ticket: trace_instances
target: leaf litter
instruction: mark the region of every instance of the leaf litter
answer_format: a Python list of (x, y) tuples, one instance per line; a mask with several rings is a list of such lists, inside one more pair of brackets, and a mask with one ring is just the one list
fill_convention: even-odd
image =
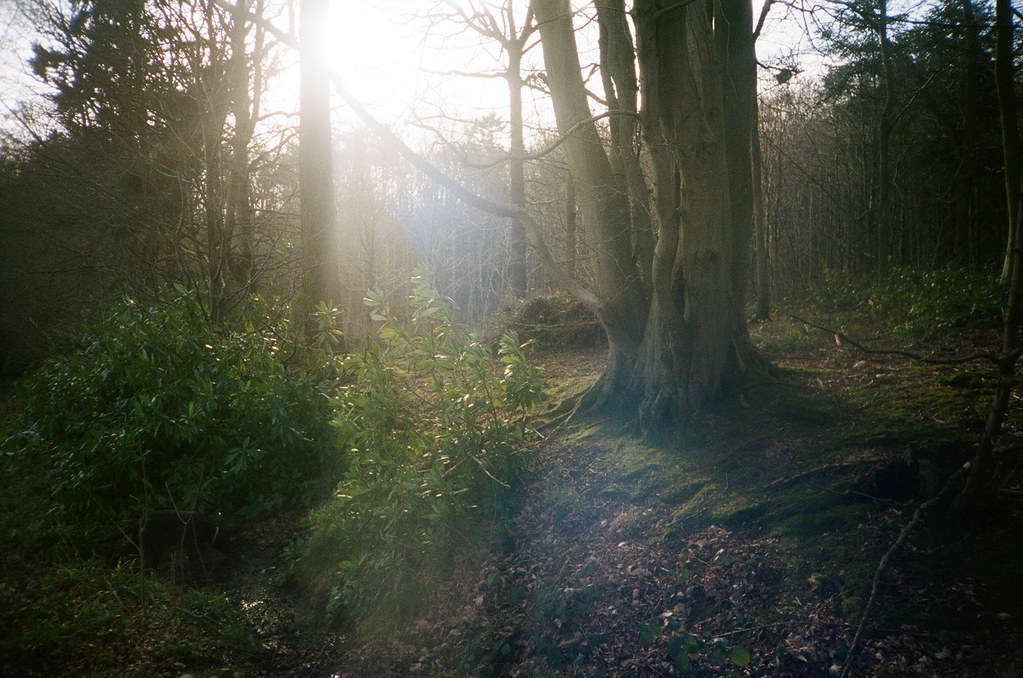
[[(297, 612), (296, 592), (268, 586), (262, 593), (269, 609), (280, 603), (293, 612), (259, 630), (264, 639), (276, 634), (280, 645), (249, 661), (245, 675), (428, 676), (839, 676), (862, 608), (864, 581), (913, 508), (847, 495), (847, 476), (872, 469), (878, 455), (897, 456), (903, 449), (883, 434), (877, 442), (850, 443), (839, 457), (822, 460), (820, 472), (798, 452), (809, 444), (826, 444), (820, 433), (776, 420), (730, 443), (745, 456), (767, 460), (769, 466), (747, 484), (768, 496), (799, 486), (826, 501), (856, 504), (861, 520), (853, 534), (843, 534), (841, 525), (806, 535), (793, 547), (792, 535), (771, 530), (772, 514), (742, 520), (720, 512), (716, 503), (740, 480), (726, 481), (712, 497), (695, 490), (672, 496), (671, 482), (658, 484), (646, 495), (622, 491), (623, 480), (610, 472), (622, 455), (617, 446), (592, 434), (579, 434), (569, 427), (551, 434), (538, 447), (535, 471), (521, 489), (521, 506), (504, 544), (466, 554), (452, 563), (449, 576), (437, 583), (435, 597), (419, 616), (372, 635), (317, 623), (314, 614)], [(933, 538), (912, 540), (884, 574), (878, 617), (853, 661), (851, 676), (1023, 676), (1023, 658), (1019, 654), (1023, 601), (1004, 599), (990, 580), (947, 566), (957, 547), (972, 548), (968, 532), (949, 545)], [(876, 363), (833, 352), (798, 352), (778, 360), (794, 372), (796, 385), (821, 397), (853, 398), (883, 373)], [(549, 359), (564, 376), (588, 378), (600, 369), (599, 356)], [(815, 549), (835, 551), (832, 560), (800, 556)], [(911, 376), (914, 383), (948, 378), (940, 369), (931, 377)], [(239, 596), (258, 578), (238, 585)], [(686, 505), (685, 520), (679, 520), (679, 504)], [(974, 410), (957, 405), (967, 419)], [(301, 668), (284, 666), (300, 658)]]

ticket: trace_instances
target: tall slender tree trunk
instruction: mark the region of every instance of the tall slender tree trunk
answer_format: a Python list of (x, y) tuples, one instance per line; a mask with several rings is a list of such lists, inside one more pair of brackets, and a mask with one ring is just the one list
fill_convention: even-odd
[(752, 6), (749, 0), (719, 0), (715, 4), (715, 40), (719, 57), (724, 69), (723, 86), (725, 158), (727, 164), (731, 226), (728, 231), (731, 236), (731, 277), (738, 299), (729, 306), (738, 333), (745, 334), (744, 302), (748, 283), (749, 260), (747, 256), (753, 232), (755, 209), (754, 171), (753, 140), (757, 132), (756, 61), (752, 29)]
[[(510, 101), (510, 150), (511, 154), (509, 184), (511, 204), (526, 209), (525, 174), (524, 157), (525, 153), (523, 115), (521, 65), (524, 43), (512, 40), (509, 44), (508, 54), (509, 62), (507, 73)], [(523, 298), (526, 294), (528, 285), (527, 272), (527, 242), (525, 226), (521, 218), (514, 216), (511, 220), (511, 259), (509, 271), (511, 289), (518, 298)], [(508, 19), (513, 16), (509, 5)], [(514, 23), (511, 27), (514, 34)]]
[(325, 50), (325, 33), (329, 16), (329, 0), (300, 0), (299, 24), (301, 48), (299, 151), (300, 218), (302, 242), (303, 292), (306, 313), (311, 312), (317, 303), (336, 300), (339, 294), (338, 265), (332, 166), (332, 145), (330, 123), (330, 79)]
[(752, 131), (752, 142), (751, 146), (754, 190), (753, 202), (755, 245), (756, 300), (754, 316), (759, 320), (766, 320), (770, 318), (771, 296), (771, 281), (766, 207), (763, 187), (762, 154), (759, 125), (754, 124)]
[[(250, 0), (238, 0), (232, 12), (230, 74), (231, 108), (235, 124), (234, 135), (231, 141), (231, 150), (225, 230), (231, 242), (233, 254), (228, 272), (234, 289), (242, 289), (252, 281), (252, 246), (254, 219), (250, 187), (250, 164), (249, 149), (260, 112), (260, 94), (262, 87), (262, 56), (265, 32), (257, 26), (251, 66), (246, 42), (250, 25), (246, 17), (250, 9)], [(261, 16), (263, 0), (256, 0), (254, 10), (255, 16)]]
[(573, 278), (577, 275), (577, 259), (578, 248), (577, 244), (578, 236), (578, 229), (577, 206), (574, 184), (570, 175), (566, 179), (565, 187), (564, 204), (566, 242), (565, 249), (567, 263), (565, 267), (567, 275)]
[(976, 211), (974, 207), (974, 186), (978, 173), (977, 162), (979, 103), (978, 83), (980, 79), (980, 51), (976, 18), (972, 0), (960, 0), (960, 9), (963, 37), (962, 72), (960, 86), (960, 108), (962, 112), (962, 127), (961, 140), (958, 146), (958, 165), (954, 179), (954, 203), (956, 231), (956, 256), (963, 265), (975, 264), (974, 223)]
[(889, 31), (888, 0), (880, 0), (875, 29), (879, 40), (884, 99), (878, 119), (876, 133), (877, 145), (876, 202), (872, 207), (876, 236), (876, 271), (878, 279), (882, 280), (887, 277), (892, 253), (892, 230), (893, 226), (890, 206), (891, 202), (891, 139), (895, 110), (894, 78)]
[(647, 302), (643, 297), (638, 274), (632, 255), (629, 193), (623, 177), (613, 172), (596, 127), (585, 122), (592, 117), (589, 109), (567, 0), (537, 0), (533, 5), (537, 15), (548, 79), (552, 90), (556, 121), (560, 132), (568, 138), (565, 145), (588, 243), (594, 254), (596, 294), (602, 301), (598, 312), (615, 344), (635, 348), (641, 340)]
[(650, 296), (650, 270), (655, 242), (653, 216), (650, 201), (650, 191), (641, 162), (641, 143), (638, 111), (639, 89), (635, 63), (635, 49), (626, 19), (624, 0), (595, 0), (598, 15), (601, 76), (609, 110), (610, 156), (613, 172), (623, 178), (629, 195), (632, 236), (632, 256), (642, 280), (644, 296)]
[(1008, 237), (1001, 277), (1003, 282), (1009, 282), (1012, 278), (1012, 269), (1019, 231), (1017, 224), (1021, 199), (1021, 179), (1023, 175), (1023, 145), (1020, 138), (1018, 113), (1015, 90), (1013, 55), (1013, 36), (1014, 30), (1011, 0), (996, 0), (996, 57), (995, 61), (996, 81), (1000, 111), (1005, 182), (1008, 210)]
[[(203, 205), (206, 230), (206, 245), (207, 275), (209, 282), (209, 312), (212, 322), (219, 323), (224, 319), (226, 298), (226, 274), (231, 257), (230, 238), (225, 222), (225, 188), (224, 135), (230, 104), (230, 96), (226, 58), (218, 41), (211, 41), (208, 61), (203, 74), (205, 99), (202, 103), (204, 116), (201, 125), (202, 147), (204, 169), (203, 196)], [(212, 6), (206, 6), (203, 19), (210, 35), (216, 35), (215, 16), (216, 12)]]

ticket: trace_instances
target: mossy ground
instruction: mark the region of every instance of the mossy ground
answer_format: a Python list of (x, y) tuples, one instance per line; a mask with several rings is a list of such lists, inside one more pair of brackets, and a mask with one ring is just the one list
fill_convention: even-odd
[[(943, 479), (971, 456), (994, 384), (984, 364), (932, 368), (901, 359), (871, 358), (791, 320), (753, 326), (754, 339), (782, 370), (778, 381), (754, 388), (681, 430), (639, 436), (630, 422), (572, 415), (561, 404), (594, 383), (601, 370), (602, 348), (542, 355), (550, 378), (547, 427), (542, 427), (533, 471), (523, 479), (520, 510), (506, 540), (488, 552), (453, 559), (450, 579), (437, 582), (432, 604), (407, 622), (370, 635), (323, 624), (317, 604), (280, 583), (281, 553), (294, 532), (298, 513), (248, 527), (244, 564), (208, 593), (187, 590), (63, 554), (76, 569), (24, 564), (42, 556), (45, 544), (19, 540), (17, 519), (3, 523), (9, 555), (4, 574), (6, 661), (39, 666), (53, 676), (131, 674), (132, 666), (148, 675), (419, 675), (612, 676), (685, 675), (822, 676), (840, 666), (866, 603), (877, 563), (929, 491), (923, 468)], [(1023, 546), (1017, 509), (1007, 503), (976, 524), (964, 524), (941, 511), (932, 511), (883, 574), (864, 646), (853, 661), (858, 675), (918, 676), (1017, 675), (1023, 669), (1016, 649), (1023, 634), (1023, 588), (1019, 575)], [(916, 345), (912, 350), (954, 352), (990, 347), (990, 334), (961, 334), (942, 346)], [(3, 508), (27, 521), (33, 511), (7, 502)], [(1007, 424), (1007, 441), (1021, 429), (1016, 411)], [(58, 526), (35, 526), (31, 533), (52, 535)]]

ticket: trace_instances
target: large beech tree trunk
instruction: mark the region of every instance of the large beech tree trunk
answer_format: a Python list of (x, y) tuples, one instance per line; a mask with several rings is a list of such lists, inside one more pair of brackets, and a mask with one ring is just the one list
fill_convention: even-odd
[[(620, 0), (596, 0), (602, 31), (601, 68), (610, 75), (610, 117), (640, 118), (646, 163), (640, 163), (636, 127), (615, 124), (610, 156), (587, 103), (568, 0), (533, 0), (557, 125), (562, 135), (588, 246), (593, 253), (595, 284), (586, 289), (554, 261), (531, 216), (519, 206), (495, 203), (473, 194), (406, 146), (390, 130), (372, 117), (337, 77), (333, 80), (341, 97), (364, 122), (418, 168), (469, 204), (501, 216), (522, 218), (539, 257), (557, 282), (594, 311), (605, 329), (610, 343), (608, 369), (591, 393), (592, 405), (634, 402), (645, 425), (684, 418), (745, 381), (766, 374), (768, 365), (750, 345), (743, 318), (752, 211), (750, 136), (755, 120), (752, 40), (747, 0), (726, 0), (714, 18), (707, 3), (666, 0), (634, 0), (634, 48)], [(713, 26), (733, 25), (731, 35), (716, 37)], [(633, 112), (635, 91), (643, 92), (641, 111)], [(632, 70), (618, 59), (630, 52), (635, 56)], [(635, 176), (636, 167), (649, 169), (649, 175)], [(636, 63), (640, 72), (638, 91), (634, 83)], [(287, 44), (294, 44), (286, 35), (274, 33)], [(740, 97), (726, 107), (725, 96)], [(654, 186), (651, 206), (647, 186)]]
[[(597, 312), (610, 340), (608, 369), (592, 393), (593, 404), (635, 402), (645, 425), (686, 417), (767, 367), (748, 342), (743, 307), (753, 212), (750, 135), (756, 117), (753, 102), (755, 79), (750, 5), (742, 0), (724, 0), (713, 18), (706, 3), (680, 3), (675, 0), (636, 0), (632, 11), (637, 46), (631, 44), (620, 0), (598, 0), (604, 76), (612, 116), (635, 116), (635, 93), (621, 55), (633, 54), (640, 73), (642, 137), (653, 173), (637, 181), (638, 141), (625, 125), (613, 126), (610, 157), (591, 122), (577, 56), (568, 0), (535, 0), (546, 68), (559, 129), (566, 137), (567, 154), (591, 248), (595, 251)], [(654, 186), (652, 211), (646, 213), (646, 189), (647, 181)], [(715, 32), (714, 26), (732, 25), (730, 33)]]

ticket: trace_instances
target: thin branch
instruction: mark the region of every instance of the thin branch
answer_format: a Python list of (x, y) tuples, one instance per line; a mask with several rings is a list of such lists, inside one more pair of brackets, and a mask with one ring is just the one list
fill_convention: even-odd
[[(792, 314), (791, 319), (819, 330), (833, 334), (842, 341), (847, 343), (865, 353), (876, 355), (894, 355), (908, 358), (918, 362), (937, 365), (958, 365), (980, 360), (985, 360), (997, 366), (1001, 364), (1008, 356), (993, 354), (989, 352), (978, 352), (961, 357), (949, 358), (935, 358), (922, 355), (914, 352), (898, 349), (882, 349), (872, 348), (856, 341), (838, 330), (817, 324)], [(1019, 349), (1013, 353), (1018, 357)]]
[(830, 471), (852, 467), (874, 464), (885, 461), (884, 457), (876, 457), (872, 458), (851, 461), (832, 463), (820, 466), (789, 476), (776, 479), (768, 483), (761, 488), (763, 490), (768, 490), (780, 485), (788, 485), (814, 475)]
[(769, 10), (776, 0), (765, 0), (761, 10), (755, 30), (754, 30), (752, 38), (754, 43), (758, 40), (765, 23)]
[(473, 72), (457, 70), (438, 71), (430, 69), (424, 69), (425, 73), (433, 75), (449, 76), (484, 79), (507, 79), (509, 74), (505, 71), (479, 72)]
[[(566, 273), (555, 261), (540, 232), (539, 227), (526, 208), (490, 200), (474, 193), (407, 145), (389, 128), (374, 117), (351, 92), (343, 79), (334, 68), (329, 67), (332, 81), (340, 97), (368, 128), (420, 171), (447, 189), (463, 203), (500, 217), (520, 219), (526, 227), (528, 237), (546, 269), (550, 272), (556, 283), (599, 317), (602, 305), (600, 298)], [(298, 41), (263, 18), (246, 11), (246, 18), (262, 26), (283, 44), (295, 50), (299, 49)], [(232, 11), (237, 11), (234, 4), (225, 0), (212, 0), (215, 4)]]
[(876, 601), (882, 574), (897, 551), (905, 542), (914, 528), (918, 525), (925, 511), (931, 508), (946, 497), (959, 479), (969, 470), (971, 464), (965, 464), (950, 477), (937, 495), (919, 505), (914, 512), (912, 519), (903, 528), (895, 541), (880, 560), (874, 574), (871, 591), (864, 611), (849, 649), (840, 678), (845, 678), (850, 674), (852, 663), (866, 627), (869, 616)]
[(516, 156), (511, 154), (506, 154), (499, 158), (487, 163), (478, 164), (469, 162), (463, 158), (463, 162), (467, 167), (484, 170), (493, 168), (516, 159), (527, 161), (538, 160), (550, 154), (567, 141), (570, 136), (581, 127), (603, 119), (618, 116), (624, 116), (640, 119), (639, 114), (619, 110), (615, 111), (609, 110), (579, 121), (559, 136), (549, 145), (537, 151)]

